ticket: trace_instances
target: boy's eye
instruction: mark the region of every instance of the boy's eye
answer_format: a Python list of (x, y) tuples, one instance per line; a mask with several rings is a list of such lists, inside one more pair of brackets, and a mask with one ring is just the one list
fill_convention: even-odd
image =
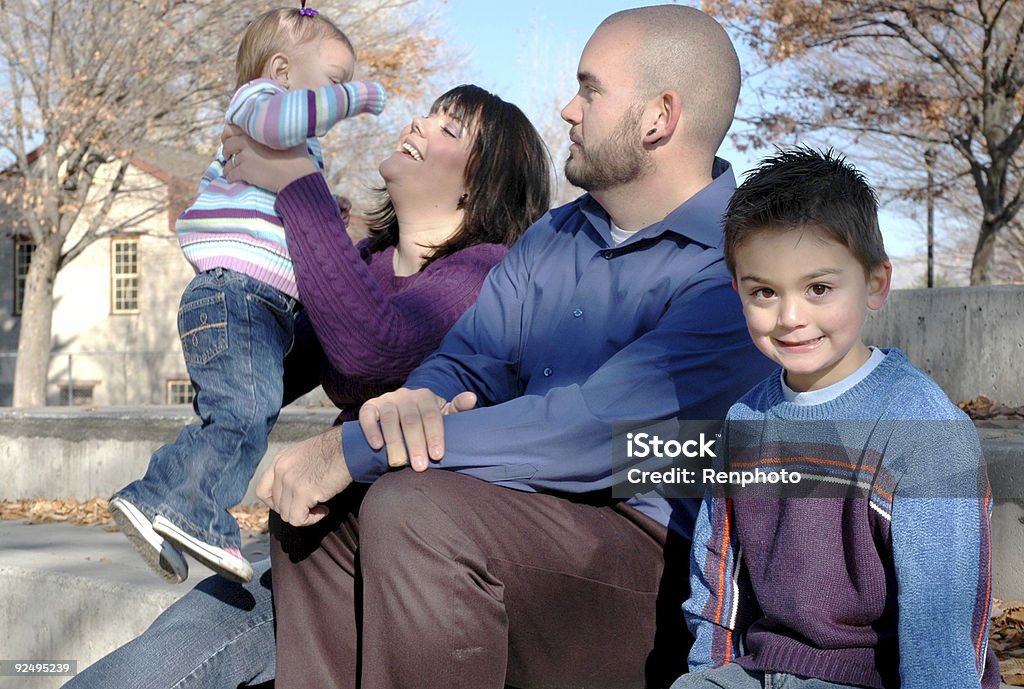
[(775, 293), (772, 289), (768, 288), (760, 288), (753, 291), (753, 296), (758, 299), (769, 299), (773, 297)]
[(809, 291), (812, 295), (820, 297), (828, 294), (831, 290), (830, 286), (822, 284), (814, 284), (809, 287)]

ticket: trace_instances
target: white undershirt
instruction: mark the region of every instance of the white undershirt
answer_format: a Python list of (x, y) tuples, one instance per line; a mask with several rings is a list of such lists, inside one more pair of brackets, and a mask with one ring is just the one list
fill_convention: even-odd
[(884, 359), (886, 355), (880, 350), (870, 346), (871, 352), (870, 358), (854, 372), (840, 381), (826, 387), (811, 391), (799, 392), (792, 389), (785, 383), (784, 370), (780, 372), (780, 381), (785, 401), (799, 405), (813, 405), (822, 404), (833, 400), (852, 388), (869, 375)]
[(632, 236), (638, 231), (626, 231), (620, 228), (610, 221), (611, 235), (614, 245), (617, 246), (621, 244)]

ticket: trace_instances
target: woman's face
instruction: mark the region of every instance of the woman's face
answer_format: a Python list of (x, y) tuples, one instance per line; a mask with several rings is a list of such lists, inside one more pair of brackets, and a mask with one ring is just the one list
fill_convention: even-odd
[(404, 189), (418, 189), (429, 192), (440, 206), (455, 206), (466, 189), (465, 173), (472, 148), (475, 142), (476, 128), (458, 119), (445, 110), (440, 110), (423, 117), (415, 117), (409, 125), (404, 128), (397, 141), (394, 151), (380, 166), (380, 172), (392, 196)]

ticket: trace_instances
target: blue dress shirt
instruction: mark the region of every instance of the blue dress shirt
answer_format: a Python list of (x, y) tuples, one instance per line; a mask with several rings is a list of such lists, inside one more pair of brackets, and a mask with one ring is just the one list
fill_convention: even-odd
[[(552, 211), (532, 226), (487, 277), (477, 302), (455, 325), (436, 351), (411, 373), (405, 387), (429, 389), (447, 400), (468, 389), (479, 396), (479, 408), (445, 417), (445, 455), (436, 465), (518, 490), (579, 493), (609, 488), (612, 481), (612, 424), (617, 421), (647, 419), (723, 419), (731, 404), (772, 370), (773, 365), (755, 349), (747, 333), (740, 305), (723, 260), (721, 218), (736, 184), (729, 163), (716, 158), (712, 182), (660, 221), (644, 228), (616, 247), (612, 241), (608, 214), (588, 195)], [(348, 422), (342, 432), (344, 453), (354, 481), (371, 482), (388, 470), (386, 452), (370, 449), (357, 423)], [(632, 498), (631, 503), (666, 526), (671, 521), (687, 537), (700, 501), (673, 501), (681, 514), (662, 499)]]

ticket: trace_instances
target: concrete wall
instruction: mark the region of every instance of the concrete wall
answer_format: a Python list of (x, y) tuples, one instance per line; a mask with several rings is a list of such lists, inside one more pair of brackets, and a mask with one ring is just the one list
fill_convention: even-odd
[[(107, 496), (144, 473), (152, 450), (176, 437), (182, 426), (193, 419), (187, 407), (105, 409), (91, 412), (73, 408), (51, 408), (31, 410), (0, 409), (0, 499)], [(979, 428), (996, 504), (993, 529), (996, 596), (1024, 599), (1024, 422), (990, 422)], [(261, 475), (268, 461), (280, 450), (329, 427), (337, 411), (328, 408), (306, 409), (286, 408), (271, 437), (271, 445), (256, 476)], [(243, 502), (257, 502), (251, 489)]]
[(1024, 285), (903, 290), (893, 291), (883, 309), (869, 317), (865, 329), (865, 338), (868, 343), (880, 346), (896, 346), (904, 350), (913, 363), (933, 377), (954, 402), (964, 401), (982, 394), (1006, 404), (1024, 405)]
[[(74, 408), (48, 408), (29, 410), (0, 409), (0, 499), (45, 498), (67, 497), (81, 500), (96, 496), (107, 497), (132, 480), (143, 476), (153, 451), (176, 438), (182, 427), (195, 419), (189, 406), (142, 408), (110, 408), (90, 411)], [(256, 476), (260, 476), (271, 458), (281, 449), (328, 429), (337, 413), (335, 409), (285, 409), (270, 438), (270, 445)], [(258, 501), (251, 488), (243, 502), (250, 503)]]

